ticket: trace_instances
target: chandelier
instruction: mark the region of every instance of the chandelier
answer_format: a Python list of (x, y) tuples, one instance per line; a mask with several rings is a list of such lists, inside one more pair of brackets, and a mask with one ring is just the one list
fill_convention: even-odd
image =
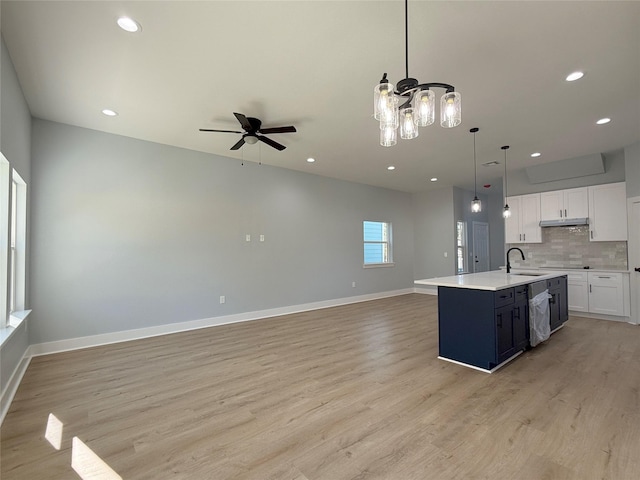
[(374, 89), (374, 118), (380, 122), (380, 145), (385, 146), (394, 146), (397, 142), (397, 132), (399, 127), (401, 139), (410, 139), (415, 138), (419, 135), (418, 127), (428, 126), (435, 122), (435, 95), (431, 88), (441, 88), (446, 90), (440, 101), (440, 125), (445, 128), (452, 128), (458, 126), (461, 122), (461, 96), (451, 84), (433, 82), (420, 84), (417, 79), (409, 77), (408, 68), (408, 0), (405, 0), (405, 51), (406, 77), (398, 82), (396, 90), (385, 72), (379, 83)]

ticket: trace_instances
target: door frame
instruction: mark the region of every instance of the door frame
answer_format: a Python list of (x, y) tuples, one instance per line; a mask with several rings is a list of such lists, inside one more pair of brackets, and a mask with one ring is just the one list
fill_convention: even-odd
[(640, 267), (640, 233), (635, 219), (632, 217), (634, 204), (640, 204), (640, 196), (627, 198), (628, 243), (627, 245), (628, 251), (628, 266), (630, 273), (630, 289), (631, 323), (636, 325), (640, 325), (640, 273), (635, 271), (634, 268)]

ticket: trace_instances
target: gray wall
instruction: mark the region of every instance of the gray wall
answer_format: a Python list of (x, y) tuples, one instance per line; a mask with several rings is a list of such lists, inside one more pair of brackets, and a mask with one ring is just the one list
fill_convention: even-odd
[(624, 149), (626, 177), (626, 189), (628, 198), (636, 197), (640, 196), (640, 142), (636, 142), (636, 143)]
[[(413, 258), (414, 266), (414, 279), (421, 279), (442, 276), (447, 276), (455, 274), (455, 238), (454, 197), (453, 188), (449, 187), (426, 192), (413, 194), (413, 212), (415, 253)], [(447, 252), (448, 256), (444, 258), (444, 252)]]
[[(33, 264), (31, 344), (300, 304), (413, 287), (413, 228), (411, 194), (351, 183), (264, 165), (242, 164), (237, 160), (146, 142), (47, 121), (33, 119), (33, 221), (32, 244)], [(362, 220), (389, 221), (393, 226), (395, 267), (363, 269)], [(260, 234), (266, 235), (264, 244), (257, 241)], [(219, 303), (220, 295), (227, 297), (224, 306)], [(251, 242), (244, 241), (247, 233), (253, 237)]]
[(531, 184), (524, 169), (509, 173), (508, 178), (508, 192), (509, 196), (574, 188), (592, 185), (620, 182), (625, 181), (625, 155), (623, 150), (604, 154), (604, 158), (605, 172), (602, 174), (590, 175), (550, 182)]
[[(31, 180), (30, 157), (31, 125), (31, 117), (14, 68), (3, 40), (0, 43), (0, 149), (10, 163), (11, 167), (15, 168), (27, 184), (27, 209), (30, 209), (30, 186)], [(9, 380), (22, 358), (28, 346), (28, 318), (0, 348), (0, 392), (4, 392)], [(27, 306), (29, 306), (29, 271), (30, 255), (27, 251)], [(27, 245), (29, 245), (29, 212), (27, 222)]]

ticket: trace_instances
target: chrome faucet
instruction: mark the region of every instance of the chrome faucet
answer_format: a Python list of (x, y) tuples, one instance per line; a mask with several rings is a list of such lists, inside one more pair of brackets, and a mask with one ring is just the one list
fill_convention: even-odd
[(515, 247), (512, 247), (507, 251), (506, 256), (506, 272), (510, 274), (511, 267), (509, 259), (509, 254), (512, 250), (516, 250), (520, 252), (520, 253), (524, 262), (525, 258), (523, 251), (519, 248)]

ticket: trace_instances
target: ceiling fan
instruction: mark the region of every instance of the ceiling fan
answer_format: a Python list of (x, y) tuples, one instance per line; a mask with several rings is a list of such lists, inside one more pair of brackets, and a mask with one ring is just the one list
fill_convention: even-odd
[(254, 144), (259, 140), (274, 148), (282, 152), (286, 147), (279, 143), (274, 141), (267, 137), (263, 136), (264, 134), (283, 133), (290, 133), (298, 131), (294, 126), (289, 126), (266, 128), (261, 128), (262, 123), (259, 119), (251, 117), (247, 117), (243, 114), (234, 112), (234, 114), (244, 130), (244, 132), (238, 131), (210, 129), (199, 129), (199, 131), (206, 132), (214, 132), (235, 133), (242, 134), (242, 138), (229, 149), (232, 150), (237, 150), (246, 143), (250, 144)]

